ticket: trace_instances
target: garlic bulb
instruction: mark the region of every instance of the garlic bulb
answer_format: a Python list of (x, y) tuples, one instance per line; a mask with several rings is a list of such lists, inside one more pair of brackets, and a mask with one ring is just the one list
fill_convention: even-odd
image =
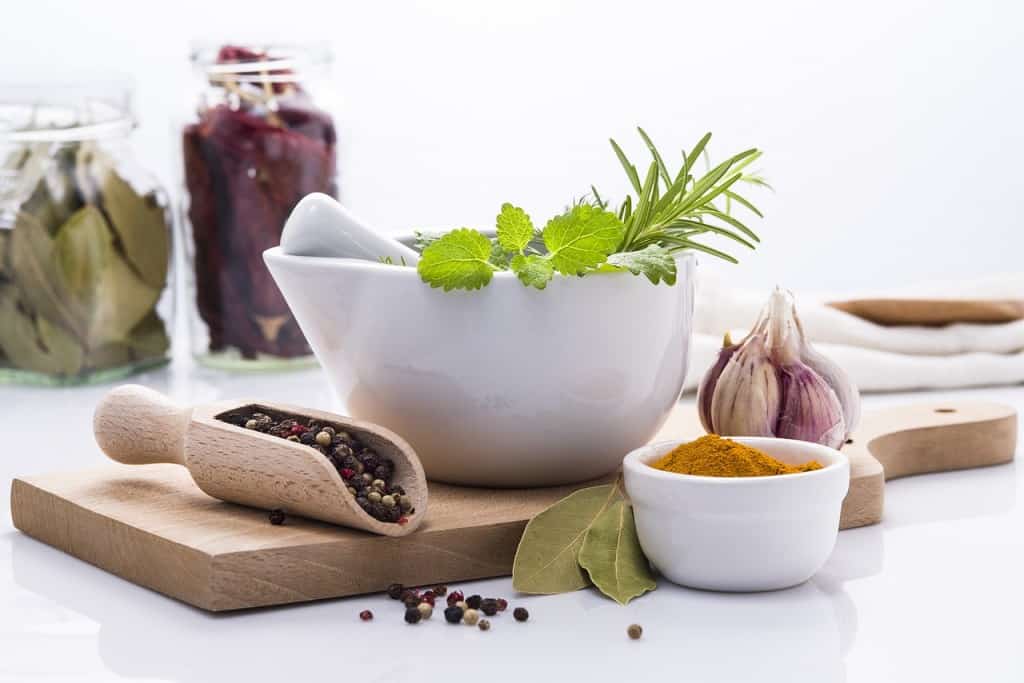
[(816, 351), (808, 344), (790, 293), (776, 288), (751, 332), (737, 345), (726, 335), (718, 359), (705, 375), (700, 386), (697, 401), (701, 422), (708, 432), (728, 436), (773, 436), (811, 441), (838, 449), (859, 421), (860, 401), (858, 390), (839, 366)]

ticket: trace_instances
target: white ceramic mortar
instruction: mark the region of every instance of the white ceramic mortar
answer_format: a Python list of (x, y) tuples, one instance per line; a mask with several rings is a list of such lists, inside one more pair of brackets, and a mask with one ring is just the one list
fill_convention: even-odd
[(582, 278), (557, 276), (543, 292), (523, 286), (511, 272), (497, 272), (490, 285), (480, 290), (443, 292), (422, 282), (415, 269), (362, 260), (285, 255), (276, 247), (265, 252), (265, 260), (349, 415), (387, 426), (412, 443), (430, 479), (463, 484), (505, 487), (553, 485), (586, 481), (616, 469), (623, 454), (647, 442), (659, 430), (679, 396), (687, 368), (693, 307), (693, 255), (678, 258), (678, 280), (674, 286), (658, 285), (628, 273), (592, 274)]

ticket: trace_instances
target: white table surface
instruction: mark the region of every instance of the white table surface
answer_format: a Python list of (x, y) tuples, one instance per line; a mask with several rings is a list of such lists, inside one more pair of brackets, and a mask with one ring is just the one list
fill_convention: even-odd
[[(131, 584), (26, 537), (12, 528), (7, 504), (0, 511), (0, 681), (208, 681), (212, 683), (318, 681), (614, 680), (727, 681), (929, 681), (1024, 681), (1024, 514), (1016, 503), (1022, 468), (1013, 465), (904, 479), (887, 484), (885, 521), (881, 525), (842, 532), (829, 564), (809, 583), (786, 591), (752, 595), (726, 595), (682, 589), (661, 580), (658, 591), (622, 608), (590, 590), (559, 596), (516, 598), (507, 578), (459, 585), (468, 593), (506, 597), (532, 612), (528, 624), (515, 623), (508, 613), (494, 618), (491, 632), (446, 625), (439, 616), (416, 627), (406, 626), (397, 604), (380, 595), (215, 616)], [(99, 464), (103, 459), (91, 439), (91, 410), (107, 386), (75, 389), (0, 388), (4, 445), (0, 459), (0, 481), (7, 501), (12, 476)], [(247, 395), (328, 408), (334, 403), (320, 373), (226, 375), (181, 364), (141, 376), (140, 381), (191, 403)], [(868, 409), (917, 400), (960, 398), (1003, 401), (1024, 409), (1024, 388), (866, 397)], [(645, 628), (643, 640), (629, 641), (624, 631), (634, 621)], [(369, 607), (376, 620), (362, 624), (356, 614)]]

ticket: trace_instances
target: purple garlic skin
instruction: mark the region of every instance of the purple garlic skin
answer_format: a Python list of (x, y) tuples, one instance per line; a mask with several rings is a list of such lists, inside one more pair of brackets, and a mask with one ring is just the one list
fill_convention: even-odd
[(739, 346), (731, 343), (730, 337), (727, 333), (723, 341), (723, 346), (716, 361), (706, 373), (698, 389), (697, 403), (699, 418), (706, 431), (712, 432), (711, 407), (714, 394), (714, 388), (722, 372)]
[(776, 288), (750, 333), (738, 344), (732, 345), (727, 335), (718, 358), (702, 379), (697, 396), (698, 413), (704, 427), (708, 432), (726, 436), (773, 436), (815, 442), (834, 448), (840, 448), (858, 422), (860, 413), (859, 391), (839, 366), (816, 351), (807, 342), (790, 293)]
[(781, 438), (795, 439), (817, 443), (838, 449), (846, 439), (846, 426), (841, 405), (835, 393), (821, 377), (806, 365), (798, 364), (779, 369), (782, 398), (774, 435)]

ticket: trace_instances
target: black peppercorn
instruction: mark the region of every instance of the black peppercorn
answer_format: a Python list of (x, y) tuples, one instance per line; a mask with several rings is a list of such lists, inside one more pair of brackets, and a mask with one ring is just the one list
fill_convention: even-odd
[(637, 624), (633, 624), (628, 627), (627, 632), (630, 639), (635, 640), (639, 639), (642, 635), (643, 630), (641, 626)]
[(487, 616), (494, 616), (498, 611), (498, 604), (496, 599), (489, 598), (482, 601), (480, 607), (481, 611)]
[(369, 610), (364, 610), (360, 612), (359, 616), (362, 621), (369, 621), (373, 619), (373, 613)]
[(523, 622), (527, 621), (529, 617), (529, 612), (524, 607), (518, 607), (513, 610), (513, 615), (516, 621)]
[(421, 612), (417, 607), (413, 606), (406, 609), (404, 617), (405, 621), (410, 624), (415, 624), (420, 622), (422, 618)]
[(404, 598), (403, 603), (407, 607), (415, 607), (419, 605), (421, 601), (420, 597), (414, 593)]
[(279, 508), (270, 511), (269, 516), (269, 520), (272, 525), (280, 525), (284, 524), (286, 517), (285, 511)]
[[(244, 409), (217, 417), (222, 421), (291, 441), (316, 450), (329, 460), (344, 482), (346, 491), (367, 514), (382, 522), (406, 524), (415, 510), (402, 487), (392, 481), (395, 474), (394, 462), (366, 446), (357, 438), (333, 426), (305, 417), (286, 417), (279, 414), (271, 415)], [(281, 519), (272, 523), (279, 524), (285, 521)], [(280, 517), (275, 513), (273, 519)]]
[(486, 619), (483, 619), (478, 622), (478, 628), (482, 631), (486, 631), (490, 630), (491, 625), (490, 621)]
[(448, 590), (447, 586), (443, 585), (437, 585), (432, 590), (433, 594), (437, 597), (443, 597), (447, 595)]
[(379, 460), (376, 454), (371, 451), (366, 451), (362, 454), (361, 461), (366, 471), (373, 472), (379, 464)]
[(465, 600), (468, 606), (472, 609), (480, 609), (482, 601), (482, 597), (478, 594), (474, 594), (466, 598)]
[(448, 623), (455, 624), (461, 623), (464, 614), (463, 609), (457, 606), (451, 606), (446, 608), (444, 612), (445, 619)]
[(386, 590), (387, 594), (391, 599), (398, 600), (402, 598), (403, 593), (405, 589), (403, 585), (399, 583), (393, 583), (388, 586)]

